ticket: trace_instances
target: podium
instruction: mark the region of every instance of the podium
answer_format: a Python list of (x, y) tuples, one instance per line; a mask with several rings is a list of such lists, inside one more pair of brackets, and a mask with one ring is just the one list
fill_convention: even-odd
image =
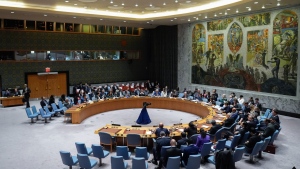
[(136, 121), (137, 124), (147, 124), (151, 123), (151, 120), (147, 111), (146, 106), (144, 106), (142, 110), (141, 111), (141, 112), (137, 120)]

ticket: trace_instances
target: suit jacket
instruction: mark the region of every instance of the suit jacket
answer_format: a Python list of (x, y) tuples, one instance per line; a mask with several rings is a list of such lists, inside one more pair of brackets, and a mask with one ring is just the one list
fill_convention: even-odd
[(219, 124), (215, 124), (217, 125), (212, 126), (210, 130), (209, 129), (209, 134), (210, 134), (214, 135), (222, 126), (219, 125)]
[(181, 139), (177, 141), (177, 146), (176, 147), (180, 149), (181, 147), (181, 145), (187, 145), (187, 138), (181, 138)]
[(25, 98), (29, 98), (30, 96), (31, 91), (29, 87), (27, 87), (27, 92), (25, 87), (23, 90), (24, 96)]
[(229, 106), (227, 106), (220, 109), (223, 110), (226, 114), (230, 112), (231, 112), (231, 107)]
[(159, 137), (160, 136), (160, 132), (163, 131), (165, 132), (166, 136), (168, 136), (170, 134), (168, 129), (164, 128), (157, 128), (155, 132), (156, 137)]
[(184, 148), (183, 153), (182, 161), (183, 160), (186, 166), (188, 163), (188, 159), (190, 155), (195, 155), (199, 153), (199, 149), (196, 145), (192, 144), (188, 146), (189, 147)]
[(181, 150), (176, 147), (172, 147), (168, 149), (167, 148), (166, 153), (164, 159), (164, 166), (166, 166), (168, 161), (168, 158), (171, 157), (180, 156), (180, 160), (181, 162), (182, 155)]
[(257, 142), (261, 141), (261, 137), (256, 135), (252, 136), (251, 136), (249, 140), (245, 143), (246, 148), (247, 146), (248, 152), (249, 153), (251, 153), (253, 149)]
[(224, 151), (220, 151), (216, 153), (215, 158), (215, 163), (216, 169), (233, 169), (235, 168), (235, 164), (233, 160), (233, 152), (231, 150), (228, 150)]
[(184, 132), (187, 132), (187, 136), (189, 139), (192, 135), (197, 134), (197, 128), (189, 128), (191, 127), (184, 129)]
[(160, 159), (161, 155), (161, 150), (162, 146), (170, 146), (170, 141), (171, 141), (170, 137), (160, 137), (156, 139), (156, 150), (158, 159)]
[(270, 136), (272, 137), (273, 133), (275, 132), (275, 128), (273, 124), (269, 123), (265, 129), (262, 135), (262, 139), (266, 138)]
[(235, 120), (233, 118), (229, 118), (225, 120), (224, 123), (224, 127), (230, 127), (233, 123), (234, 125)]

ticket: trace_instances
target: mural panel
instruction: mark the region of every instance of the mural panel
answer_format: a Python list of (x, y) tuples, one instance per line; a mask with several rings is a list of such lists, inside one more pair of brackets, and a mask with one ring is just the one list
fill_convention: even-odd
[(255, 14), (247, 16), (242, 16), (237, 18), (243, 25), (245, 27), (260, 26), (265, 25), (269, 25), (270, 23), (270, 13), (263, 13), (259, 14)]
[[(234, 20), (232, 19), (222, 20), (207, 22), (207, 26), (208, 31), (218, 31), (222, 32), (218, 34), (209, 34), (207, 37), (207, 45), (206, 52), (201, 45), (201, 52), (199, 52), (199, 46), (197, 42), (196, 34), (193, 34), (193, 50), (192, 83), (232, 88), (294, 96), (296, 95), (297, 74), (298, 42), (298, 17), (294, 11), (286, 10), (276, 15), (273, 21), (270, 21), (270, 13), (258, 14), (234, 18), (242, 23), (240, 26), (238, 22), (232, 23), (229, 29), (225, 31), (226, 27)], [(244, 29), (250, 26), (258, 26), (259, 28), (254, 30)], [(224, 48), (224, 37), (226, 35), (228, 48)], [(243, 35), (247, 36), (247, 43), (243, 43)], [(224, 56), (224, 50), (228, 50), (229, 55)], [(273, 36), (268, 35), (272, 30)], [(273, 44), (268, 43), (272, 40)], [(205, 39), (203, 44), (205, 47)]]
[(230, 19), (219, 20), (215, 21), (207, 22), (207, 27), (208, 31), (212, 31), (225, 30), (228, 26), (233, 20), (232, 18), (228, 18)]

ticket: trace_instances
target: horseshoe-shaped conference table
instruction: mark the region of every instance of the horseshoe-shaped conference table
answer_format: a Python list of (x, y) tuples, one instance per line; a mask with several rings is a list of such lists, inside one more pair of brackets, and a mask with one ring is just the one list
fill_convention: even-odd
[[(73, 106), (64, 113), (71, 114), (72, 124), (79, 124), (85, 119), (91, 116), (109, 111), (116, 110), (136, 108), (142, 108), (144, 102), (148, 102), (152, 104), (146, 107), (150, 108), (154, 108), (174, 110), (190, 113), (199, 116), (200, 118), (194, 122), (198, 129), (203, 128), (207, 130), (211, 127), (211, 124), (208, 124), (207, 121), (213, 119), (220, 123), (226, 119), (224, 115), (217, 114), (215, 109), (212, 108), (212, 107), (200, 102), (195, 102), (177, 98), (148, 97), (133, 97), (129, 98), (121, 98), (102, 101), (95, 102), (91, 104), (84, 105), (84, 104)], [(101, 131), (102, 132), (106, 132), (111, 134), (111, 136), (119, 138), (123, 138), (123, 145), (124, 143), (124, 138), (129, 134), (139, 134), (143, 139), (147, 140), (148, 144), (148, 139), (156, 137), (154, 132), (157, 126), (149, 125), (139, 127), (125, 126), (115, 126), (111, 124), (108, 124), (105, 126), (95, 130), (94, 133), (97, 134)], [(186, 126), (187, 128), (189, 122), (185, 122), (182, 124), (175, 124), (172, 126), (163, 126), (169, 129), (171, 137), (178, 137)], [(164, 122), (164, 118), (160, 121)]]

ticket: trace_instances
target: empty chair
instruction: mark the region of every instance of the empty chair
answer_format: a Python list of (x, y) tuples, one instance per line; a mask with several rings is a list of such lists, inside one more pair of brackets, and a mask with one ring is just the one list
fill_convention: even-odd
[(81, 153), (77, 154), (77, 156), (80, 168), (89, 169), (90, 169), (97, 165), (97, 160), (91, 159), (89, 158), (87, 154), (79, 154)]
[(249, 131), (245, 133), (243, 137), (244, 138), (239, 138), (242, 139), (239, 144), (241, 146), (245, 144), (245, 143), (248, 139), (250, 134)]
[(226, 139), (221, 139), (219, 140), (218, 140), (215, 148), (212, 148), (212, 151), (223, 150), (224, 150), (226, 142)]
[(60, 154), (63, 164), (69, 166), (70, 169), (72, 169), (72, 166), (76, 165), (78, 162), (78, 160), (76, 156), (71, 156), (70, 152), (64, 151), (60, 151)]
[(115, 143), (115, 139), (113, 138), (112, 137), (109, 133), (103, 132), (99, 132), (100, 141), (100, 145), (109, 145), (110, 147), (110, 152), (112, 152), (112, 148)]
[(200, 168), (201, 156), (202, 155), (199, 154), (195, 155), (190, 155), (188, 160), (188, 164), (184, 164), (184, 161), (183, 164), (184, 165), (186, 169), (198, 169)]
[(168, 160), (167, 164), (166, 169), (180, 169), (180, 157), (178, 156), (174, 157), (169, 157)]
[(46, 114), (50, 114), (50, 116), (51, 114), (50, 119), (51, 121), (51, 117), (52, 116), (56, 113), (54, 111), (50, 112), (47, 106), (44, 106), (44, 111), (45, 109)]
[(250, 162), (254, 162), (254, 156), (258, 154), (262, 147), (264, 143), (263, 141), (259, 141), (261, 142), (257, 142), (254, 147), (252, 151), (249, 155), (250, 155)]
[(51, 114), (47, 114), (43, 111), (45, 110), (41, 108), (39, 110), (41, 117), (45, 119), (45, 123), (47, 123), (47, 118), (51, 119)]
[(62, 109), (64, 110), (62, 111), (66, 111), (67, 109), (68, 108), (64, 106), (60, 100), (58, 103), (59, 108)]
[(148, 167), (148, 165), (144, 158), (142, 156), (141, 158), (133, 157), (132, 162), (132, 169), (147, 169)]
[(264, 143), (259, 152), (259, 153), (258, 157), (261, 158), (262, 158), (262, 151), (266, 150), (267, 147), (271, 139), (271, 136), (268, 137), (264, 139)]
[(200, 152), (202, 160), (201, 158), (202, 162), (203, 161), (205, 157), (209, 155), (211, 150), (212, 142), (207, 142), (209, 143), (204, 143), (202, 147), (201, 152)]
[(224, 127), (224, 129), (229, 131), (233, 133), (234, 133), (235, 127), (236, 129), (237, 122), (233, 123), (230, 127)]
[(97, 157), (99, 160), (99, 166), (103, 165), (102, 164), (102, 158), (104, 158), (108, 156), (109, 155), (109, 151), (103, 150), (102, 146), (100, 145), (92, 144), (92, 148), (91, 146), (93, 153), (94, 157)]
[(76, 142), (75, 141), (76, 148), (78, 153), (81, 154), (85, 154), (89, 155), (93, 152), (92, 149), (93, 148), (87, 148), (84, 143)]
[(167, 149), (171, 148), (171, 146), (162, 146), (161, 149), (161, 157), (164, 157)]
[(130, 159), (131, 152), (128, 151), (128, 147), (126, 146), (117, 146), (116, 149), (116, 154), (117, 156), (121, 156), (126, 160)]
[(193, 144), (196, 144), (197, 138), (200, 134), (195, 134), (191, 136), (190, 139), (191, 139)]
[(139, 157), (138, 158), (142, 157), (146, 160), (148, 160), (150, 155), (147, 151), (147, 147), (136, 147), (135, 152), (135, 157)]
[(138, 134), (127, 134), (127, 146), (130, 147), (134, 147), (141, 146), (141, 136)]
[(54, 112), (57, 113), (63, 112), (65, 111), (61, 108), (58, 109), (56, 104), (54, 103), (52, 103), (51, 106)]
[(125, 162), (122, 156), (111, 156), (111, 169), (126, 169), (128, 164), (129, 163)]
[(37, 111), (36, 106), (31, 106), (31, 107), (33, 114), (39, 114), (37, 115), (41, 114)]
[(27, 116), (27, 117), (31, 119), (31, 123), (34, 123), (33, 118), (37, 118), (38, 121), (38, 114), (32, 114), (31, 110), (29, 109), (31, 108), (27, 108), (25, 109)]
[(243, 154), (245, 151), (245, 147), (239, 147), (241, 148), (236, 148), (234, 152), (233, 157), (234, 162), (240, 161), (242, 158)]
[(277, 138), (277, 137), (279, 133), (279, 132), (277, 129), (273, 134), (269, 143), (269, 145), (273, 145), (275, 138)]
[(232, 140), (227, 140), (225, 144), (225, 146), (226, 148), (234, 150), (235, 148), (238, 144), (238, 142), (240, 138), (240, 134), (236, 135), (235, 134)]

